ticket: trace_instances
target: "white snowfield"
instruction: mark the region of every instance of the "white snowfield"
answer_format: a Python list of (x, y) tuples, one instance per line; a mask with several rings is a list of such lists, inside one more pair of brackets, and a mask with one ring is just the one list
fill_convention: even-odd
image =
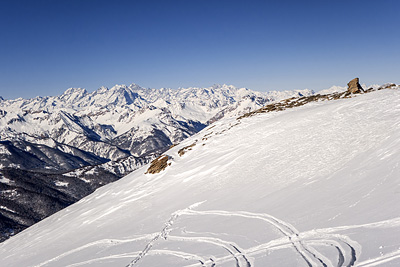
[[(373, 92), (348, 99), (310, 103), (304, 106), (283, 111), (256, 115), (239, 121), (233, 118), (221, 120), (166, 152), (171, 158), (169, 167), (157, 174), (145, 174), (148, 165), (112, 184), (106, 185), (87, 197), (0, 244), (0, 266), (19, 266), (204, 266), (400, 266), (400, 89), (396, 88)], [(182, 157), (178, 155), (178, 150), (193, 144)]]

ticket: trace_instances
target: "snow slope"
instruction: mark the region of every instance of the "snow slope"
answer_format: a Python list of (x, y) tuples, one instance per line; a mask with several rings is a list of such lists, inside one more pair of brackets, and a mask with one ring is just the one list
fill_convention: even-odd
[(400, 92), (399, 87), (365, 94), (349, 99), (311, 103), (301, 107), (258, 115), (240, 120), (229, 118), (220, 120), (166, 152), (172, 164), (159, 174), (145, 174), (147, 167), (142, 168), (114, 183), (105, 186), (80, 201), (33, 226), (0, 245), (1, 266), (307, 266), (400, 266), (400, 180)]

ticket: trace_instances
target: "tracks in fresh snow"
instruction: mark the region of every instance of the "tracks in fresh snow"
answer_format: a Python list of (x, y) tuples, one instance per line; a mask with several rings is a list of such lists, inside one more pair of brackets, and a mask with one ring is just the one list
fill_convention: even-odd
[[(170, 236), (168, 240), (176, 241), (180, 241), (198, 243), (205, 243), (213, 245), (221, 248), (228, 252), (229, 255), (227, 259), (230, 260), (234, 259), (236, 263), (236, 266), (244, 266), (251, 267), (252, 265), (249, 260), (243, 249), (233, 242), (225, 241), (221, 239), (213, 237), (194, 237)], [(203, 260), (200, 263), (206, 267), (208, 263), (211, 264), (215, 264), (215, 260), (211, 258), (207, 261)]]
[[(114, 239), (104, 239), (92, 242), (66, 252), (59, 255), (46, 261), (36, 265), (33, 267), (38, 267), (45, 266), (52, 263), (52, 262), (56, 262), (63, 258), (73, 254), (78, 253), (87, 249), (94, 247), (105, 247), (109, 246), (109, 247), (127, 243), (135, 242), (136, 241), (148, 239), (151, 235), (144, 235), (138, 237), (124, 240)], [(97, 259), (92, 260), (95, 261), (99, 259)], [(131, 253), (129, 255), (131, 258)]]
[(259, 214), (247, 212), (238, 212), (216, 211), (197, 211), (189, 210), (184, 212), (185, 215), (207, 215), (230, 216), (234, 216), (243, 217), (249, 219), (259, 219), (265, 221), (270, 224), (277, 228), (281, 233), (289, 239), (294, 248), (301, 256), (306, 262), (310, 266), (316, 265), (314, 260), (311, 258), (314, 258), (321, 262), (323, 266), (327, 266), (321, 258), (316, 255), (316, 253), (310, 252), (310, 249), (305, 246), (298, 238), (297, 230), (295, 230), (293, 226), (267, 214)]
[[(356, 260), (356, 256), (355, 249), (348, 242), (349, 238), (338, 235), (329, 235), (325, 234), (323, 235), (311, 236), (308, 238), (302, 238), (296, 228), (295, 228), (290, 224), (268, 214), (244, 212), (212, 211), (204, 211), (184, 210), (182, 214), (195, 216), (196, 215), (207, 215), (230, 216), (235, 216), (250, 219), (256, 219), (264, 221), (273, 226), (286, 237), (295, 250), (304, 260), (308, 266), (343, 266), (345, 261), (345, 256), (349, 255), (348, 264), (347, 266), (353, 266)], [(319, 244), (323, 244), (336, 247), (338, 254), (338, 263), (335, 265), (327, 258), (307, 243), (309, 238), (318, 238)], [(347, 246), (351, 253), (346, 253), (346, 251), (343, 247), (343, 245)], [(257, 250), (252, 251), (252, 255), (256, 254)], [(268, 249), (267, 245), (260, 250)]]
[(400, 258), (400, 250), (398, 250), (372, 259), (371, 259), (358, 263), (358, 266), (361, 267), (367, 267), (378, 266), (396, 259)]
[[(161, 238), (172, 241), (181, 242), (205, 243), (222, 248), (229, 253), (227, 256), (205, 260), (200, 255), (191, 255), (203, 266), (214, 266), (218, 264), (234, 260), (237, 267), (245, 266), (249, 267), (253, 266), (250, 255), (254, 256), (270, 249), (278, 249), (292, 247), (303, 259), (308, 266), (353, 266), (357, 258), (356, 254), (356, 250), (353, 245), (359, 245), (345, 236), (335, 234), (320, 234), (316, 232), (299, 233), (296, 228), (286, 222), (268, 214), (246, 212), (242, 211), (236, 212), (221, 211), (217, 210), (209, 211), (199, 211), (193, 210), (193, 206), (186, 209), (175, 212), (167, 222), (162, 231), (158, 234), (147, 244), (143, 250), (127, 267), (131, 267), (148, 254), (154, 243)], [(284, 237), (283, 239), (275, 240), (247, 249), (243, 249), (233, 242), (223, 240), (219, 238), (213, 237), (198, 236), (194, 237), (176, 236), (169, 235), (173, 222), (180, 216), (218, 216), (241, 217), (247, 219), (254, 219), (263, 221), (275, 227)], [(337, 250), (338, 256), (335, 264), (311, 245), (328, 246), (334, 247)], [(158, 250), (158, 253), (173, 255), (179, 252)]]
[(127, 265), (127, 267), (131, 267), (135, 264), (146, 255), (153, 246), (156, 241), (161, 238), (163, 238), (166, 240), (171, 227), (173, 224), (175, 219), (179, 216), (179, 212), (175, 212), (177, 213), (172, 214), (171, 218), (168, 220), (161, 232), (156, 235), (145, 247), (142, 252), (140, 252), (138, 256), (133, 260), (132, 260), (130, 264)]
[[(123, 240), (107, 239), (96, 241), (71, 250), (38, 265), (37, 267), (53, 264), (68, 256), (98, 247), (104, 249), (110, 248), (113, 252), (102, 257), (88, 257), (72, 264), (71, 266), (80, 266), (108, 260), (128, 258), (132, 259), (126, 267), (133, 267), (144, 258), (155, 256), (175, 257), (181, 260), (187, 261), (186, 266), (206, 266), (210, 267), (232, 263), (237, 267), (252, 267), (257, 256), (265, 256), (266, 252), (284, 249), (293, 249), (308, 266), (353, 266), (360, 251), (360, 245), (346, 236), (329, 232), (334, 228), (307, 231), (300, 233), (295, 227), (284, 221), (265, 213), (254, 213), (242, 211), (233, 212), (220, 210), (199, 211), (193, 209), (202, 203), (197, 203), (185, 209), (174, 212), (164, 225), (160, 232)], [(170, 234), (178, 229), (182, 229), (182, 225), (174, 226), (174, 223), (182, 217), (189, 220), (181, 220), (185, 227), (190, 225), (190, 216), (196, 220), (205, 216), (214, 219), (224, 217), (243, 220), (250, 222), (256, 220), (268, 224), (260, 230), (267, 231), (272, 226), (282, 237), (252, 246), (245, 242), (247, 247), (240, 246), (238, 242), (233, 242), (229, 235), (235, 236), (238, 229), (232, 228), (234, 232), (224, 235), (218, 232), (190, 232), (191, 236), (187, 236), (187, 232), (183, 231), (181, 235)], [(385, 262), (400, 257), (400, 253), (375, 259), (370, 261), (362, 262), (362, 266), (373, 266), (377, 263)], [(330, 252), (329, 258), (316, 248), (328, 247)], [(163, 242), (164, 249), (154, 247)], [(183, 251), (192, 249), (199, 252), (189, 251)], [(212, 250), (216, 255), (209, 255)], [(143, 245), (144, 240), (148, 241)]]

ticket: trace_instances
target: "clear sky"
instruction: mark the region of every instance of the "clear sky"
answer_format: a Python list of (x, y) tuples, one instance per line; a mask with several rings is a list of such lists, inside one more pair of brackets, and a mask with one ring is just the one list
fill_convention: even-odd
[(315, 90), (325, 89), (333, 85), (345, 85), (351, 78), (360, 77), (361, 83), (369, 84), (391, 82), (400, 83), (400, 0), (319, 0), (267, 1), (201, 0), (161, 1), (145, 0), (141, 1), (99, 0), (0, 0), (0, 95), (8, 99), (20, 97), (28, 98), (37, 96), (58, 95), (70, 87), (80, 87), (92, 91), (100, 87), (135, 83), (144, 87), (158, 88), (165, 87), (173, 88), (194, 86), (207, 87), (217, 83), (224, 83), (261, 91), (309, 88)]

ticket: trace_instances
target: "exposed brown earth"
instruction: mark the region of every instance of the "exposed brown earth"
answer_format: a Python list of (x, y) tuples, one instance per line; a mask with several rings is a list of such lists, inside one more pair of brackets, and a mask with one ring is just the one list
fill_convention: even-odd
[(183, 156), (189, 149), (190, 151), (192, 147), (196, 145), (196, 143), (194, 143), (192, 144), (182, 148), (178, 151), (179, 156)]
[(153, 160), (150, 165), (146, 173), (147, 174), (153, 174), (158, 173), (164, 170), (167, 166), (171, 165), (172, 164), (167, 161), (171, 158), (167, 155), (161, 155), (161, 156)]
[[(252, 112), (247, 113), (237, 118), (239, 120), (248, 117), (252, 116), (259, 113), (266, 113), (274, 111), (282, 111), (290, 108), (302, 106), (310, 102), (325, 101), (335, 100), (343, 98), (349, 98), (353, 97), (358, 94), (363, 93), (368, 93), (377, 90), (388, 89), (392, 88), (396, 86), (396, 84), (389, 84), (380, 87), (376, 89), (370, 88), (364, 91), (358, 90), (357, 93), (352, 93), (349, 91), (339, 93), (335, 93), (323, 95), (319, 94), (308, 96), (297, 98), (291, 98), (283, 100), (279, 102), (267, 105), (259, 109)], [(351, 80), (354, 81), (355, 79)]]

